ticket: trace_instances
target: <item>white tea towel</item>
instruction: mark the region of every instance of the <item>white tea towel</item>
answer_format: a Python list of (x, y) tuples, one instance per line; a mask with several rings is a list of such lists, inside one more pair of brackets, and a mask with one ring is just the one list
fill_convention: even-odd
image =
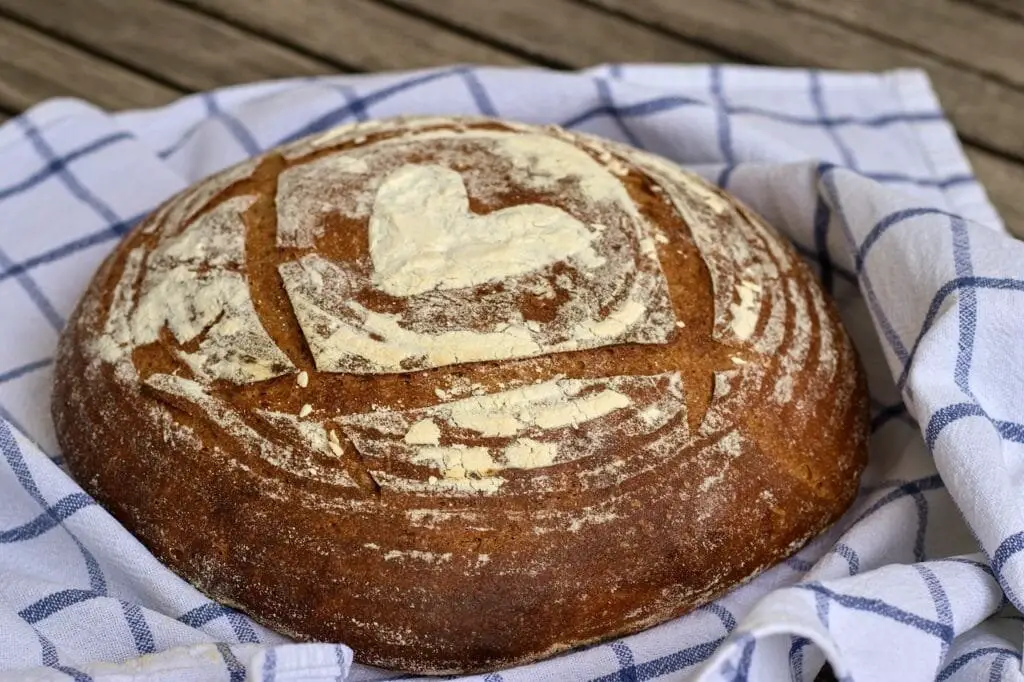
[(357, 665), (345, 644), (295, 644), (210, 601), (163, 567), (62, 471), (49, 414), (52, 358), (59, 330), (100, 261), (143, 214), (196, 179), (277, 144), (345, 122), (414, 112), (486, 114), (533, 122), (555, 122), (659, 152), (727, 187), (756, 208), (798, 245), (836, 299), (868, 371), (873, 405), (871, 457), (858, 500), (838, 525), (791, 558), (714, 603), (648, 631), (519, 668), (472, 677), (489, 682), (604, 680), (812, 680), (828, 658), (839, 678), (858, 682), (1020, 679), (1024, 593), (1024, 316), (1024, 245), (1006, 236), (922, 73), (849, 74), (736, 67), (613, 65), (579, 73), (458, 67), (420, 72), (273, 82), (196, 95), (159, 110), (109, 114), (79, 101), (47, 102), (0, 128), (0, 642), (0, 680), (379, 680), (409, 677)]

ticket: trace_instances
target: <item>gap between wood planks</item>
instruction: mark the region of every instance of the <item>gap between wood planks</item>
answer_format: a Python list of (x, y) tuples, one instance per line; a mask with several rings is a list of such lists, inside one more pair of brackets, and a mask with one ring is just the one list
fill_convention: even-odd
[(49, 36), (4, 18), (0, 18), (0, 108), (13, 112), (20, 111), (44, 99), (59, 96), (75, 96), (87, 99), (103, 107), (114, 109), (159, 106), (180, 97), (183, 91), (160, 84), (149, 78), (119, 67), (105, 60), (81, 51)]
[(1, 0), (0, 13), (92, 55), (103, 58), (167, 87), (183, 91), (204, 90), (246, 81), (293, 76), (311, 76), (335, 72), (336, 67), (308, 57), (270, 41), (257, 39), (245, 31), (222, 21), (214, 21), (179, 6), (154, 0), (45, 0)]
[[(605, 61), (736, 62), (877, 69), (906, 64), (928, 68), (949, 112), (970, 149), (976, 169), (1009, 223), (1023, 228), (1019, 178), (1024, 174), (1024, 133), (1018, 112), (1024, 109), (1024, 93), (1013, 84), (1024, 81), (1024, 69), (1006, 60), (1006, 42), (1024, 30), (1024, 23), (1014, 22), (976, 63), (954, 63), (972, 56), (963, 52), (937, 57), (926, 54), (933, 18), (909, 19), (902, 28), (884, 25), (856, 7), (874, 7), (889, 0), (697, 0), (529, 0), (489, 4), (486, 13), (475, 0), (305, 0), (299, 12), (290, 0), (46, 0), (0, 0), (0, 47), (5, 47), (0, 62), (7, 73), (0, 83), (0, 109), (19, 110), (36, 99), (60, 93), (76, 94), (113, 108), (156, 105), (184, 92), (279, 76), (424, 67), (460, 62), (578, 68)], [(915, 8), (929, 2), (956, 16), (969, 16), (986, 27), (993, 17), (967, 0), (908, 0)]]
[(1009, 20), (979, 6), (951, 0), (855, 0), (745, 0), (769, 8), (778, 6), (830, 21), (844, 28), (903, 47), (918, 51), (939, 62), (989, 78), (1012, 87), (1024, 87), (1024, 62), (1021, 58), (1021, 49), (1024, 44), (1024, 23)]
[(962, 3), (971, 4), (982, 7), (999, 15), (1007, 18), (1019, 20), (1024, 20), (1024, 2), (1021, 0), (954, 0), (955, 2)]
[(513, 66), (534, 63), (534, 57), (493, 46), (487, 42), (467, 37), (456, 31), (445, 30), (430, 22), (370, 0), (347, 0), (343, 5), (333, 0), (304, 0), (301, 13), (287, 0), (265, 0), (258, 2), (243, 0), (168, 0), (210, 17), (235, 23), (264, 38), (292, 45), (300, 44), (313, 54), (328, 60), (343, 60), (361, 72), (445, 66), (458, 62)]

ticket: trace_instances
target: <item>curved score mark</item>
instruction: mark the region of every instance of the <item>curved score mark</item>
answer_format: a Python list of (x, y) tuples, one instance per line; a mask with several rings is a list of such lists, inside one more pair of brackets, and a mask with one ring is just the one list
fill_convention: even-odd
[(277, 244), (277, 222), (276, 197), (278, 177), (288, 164), (280, 154), (271, 154), (259, 165), (247, 185), (259, 198), (242, 217), (245, 227), (245, 269), (251, 298), (259, 320), (276, 345), (284, 352), (299, 370), (312, 371), (314, 367), (313, 359), (285, 291), (278, 272), (278, 265), (282, 262), (298, 258), (297, 249), (280, 249)]
[[(245, 225), (245, 269), (251, 298), (259, 320), (276, 345), (288, 356), (299, 371), (315, 372), (315, 363), (281, 279), (278, 268), (281, 263), (296, 260), (306, 253), (316, 250), (282, 247), (278, 246), (276, 195), (279, 175), (291, 164), (280, 154), (270, 154), (256, 170), (246, 189), (257, 193), (259, 198), (242, 218)], [(380, 495), (380, 488), (363, 465), (355, 447), (344, 436), (333, 443), (339, 465), (364, 492)], [(250, 393), (246, 386), (240, 389), (233, 398), (243, 398)], [(330, 433), (333, 425), (328, 421), (322, 425)]]

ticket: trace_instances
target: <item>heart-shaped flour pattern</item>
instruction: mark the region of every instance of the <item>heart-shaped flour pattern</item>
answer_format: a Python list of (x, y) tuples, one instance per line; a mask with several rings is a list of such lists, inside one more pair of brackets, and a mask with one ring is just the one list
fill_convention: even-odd
[(605, 262), (593, 248), (594, 231), (560, 208), (535, 203), (513, 206), (482, 215), (471, 212), (466, 187), (459, 173), (442, 165), (403, 165), (389, 175), (378, 190), (369, 224), (369, 246), (374, 269), (373, 282), (381, 290), (394, 296), (406, 297), (432, 290), (455, 289), (499, 281), (534, 271), (556, 262), (572, 259), (586, 268), (596, 268)]
[[(291, 235), (295, 215), (321, 216), (317, 235), (338, 227), (326, 219), (333, 211), (349, 225), (365, 216), (370, 262), (341, 262), (313, 252), (277, 266), (290, 302), (319, 371), (370, 374), (406, 372), (457, 364), (531, 357), (625, 343), (666, 343), (675, 332), (675, 319), (651, 231), (619, 177), (586, 152), (562, 139), (522, 139), (510, 133), (486, 131), (459, 137), (458, 153), (448, 156), (412, 139), (385, 141), (359, 151), (366, 173), (331, 175), (332, 181), (350, 190), (331, 194), (331, 207), (324, 208), (324, 193), (289, 193), (278, 197), (278, 229)], [(332, 173), (342, 166), (326, 155), (307, 162)], [(521, 193), (534, 200), (515, 205), (506, 198)], [(484, 213), (475, 211), (474, 201), (500, 208)], [(289, 174), (307, 175), (301, 163), (288, 169)], [(382, 305), (380, 293), (398, 300)], [(426, 158), (431, 161), (411, 163), (407, 159)]]

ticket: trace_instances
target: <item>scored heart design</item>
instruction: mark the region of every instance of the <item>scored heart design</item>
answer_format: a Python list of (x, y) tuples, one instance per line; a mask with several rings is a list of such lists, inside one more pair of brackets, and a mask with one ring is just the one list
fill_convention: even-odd
[[(277, 267), (293, 310), (319, 371), (367, 374), (406, 372), (448, 365), (521, 358), (622, 343), (666, 343), (675, 332), (675, 318), (650, 234), (620, 182), (588, 155), (569, 145), (555, 146), (542, 157), (564, 174), (537, 172), (532, 155), (512, 156), (514, 168), (535, 170), (525, 176), (482, 175), (479, 182), (537, 191), (557, 190), (551, 177), (576, 177), (575, 194), (587, 197), (587, 205), (601, 203), (601, 210), (575, 216), (558, 207), (533, 202), (509, 206), (507, 200), (497, 202), (501, 207), (486, 214), (472, 211), (469, 195), (477, 179), (437, 162), (391, 165), (374, 188), (371, 180), (360, 203), (371, 209), (366, 228), (371, 268), (310, 253)], [(372, 290), (408, 301), (403, 307), (381, 302)], [(312, 207), (297, 205), (299, 212), (322, 209), (322, 204), (313, 199)]]
[(374, 267), (373, 283), (381, 290), (394, 296), (406, 297), (438, 289), (454, 289), (495, 282), (534, 271), (556, 262), (571, 259), (588, 268), (601, 266), (605, 260), (595, 251), (593, 240), (598, 233), (560, 208), (535, 203), (513, 206), (482, 215), (471, 212), (466, 186), (460, 173), (443, 166), (407, 164), (393, 171), (378, 188), (369, 225), (370, 254)]

